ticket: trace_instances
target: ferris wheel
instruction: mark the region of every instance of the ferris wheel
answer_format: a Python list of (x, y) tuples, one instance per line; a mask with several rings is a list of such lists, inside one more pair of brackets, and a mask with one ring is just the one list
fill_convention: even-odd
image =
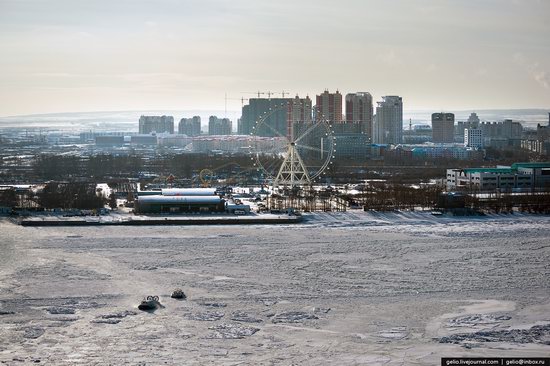
[(330, 168), (332, 158), (335, 152), (335, 141), (330, 121), (320, 114), (314, 115), (311, 107), (305, 109), (298, 98), (273, 107), (259, 117), (253, 128), (250, 146), (255, 164), (266, 179), (271, 181), (274, 188), (281, 186), (298, 186), (311, 185), (315, 180), (319, 180)]

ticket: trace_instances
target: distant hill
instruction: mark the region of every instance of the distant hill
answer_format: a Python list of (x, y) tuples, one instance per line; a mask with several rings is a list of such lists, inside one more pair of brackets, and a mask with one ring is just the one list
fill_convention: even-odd
[[(137, 131), (139, 116), (144, 115), (173, 115), (176, 124), (183, 117), (201, 116), (203, 130), (207, 129), (209, 115), (215, 115), (222, 118), (226, 113), (222, 110), (138, 110), (136, 111), (108, 111), (69, 113), (54, 113), (4, 117), (0, 117), (0, 128), (35, 128), (78, 131), (100, 130), (105, 131)], [(521, 122), (527, 127), (535, 127), (537, 123), (548, 124), (548, 115), (550, 109), (488, 109), (486, 110), (473, 110), (443, 111), (454, 113), (456, 122), (466, 120), (471, 112), (476, 112), (482, 121), (501, 121), (505, 119), (510, 119)], [(404, 110), (404, 126), (408, 125), (410, 118), (413, 124), (431, 124), (431, 114), (437, 110)], [(227, 117), (233, 121), (233, 127), (236, 131), (237, 121), (240, 116), (240, 111), (227, 111)]]
[[(180, 119), (191, 117), (197, 115), (201, 116), (201, 120), (203, 129), (207, 128), (209, 116), (214, 115), (220, 117), (224, 117), (225, 112), (218, 110), (139, 110), (137, 111), (109, 111), (87, 112), (75, 112), (61, 113), (39, 114), (16, 116), (0, 117), (0, 128), (16, 127), (23, 128), (36, 128), (68, 130), (87, 131), (91, 130), (114, 131), (138, 131), (138, 121), (141, 115), (173, 115), (176, 127)], [(232, 120), (236, 129), (237, 118), (240, 117), (240, 111), (227, 111), (227, 117)]]
[[(473, 112), (476, 112), (481, 121), (498, 122), (508, 119), (520, 122), (527, 127), (536, 127), (537, 123), (547, 125), (549, 121), (549, 115), (550, 109), (488, 109), (484, 110), (460, 110), (456, 111), (450, 110), (445, 110), (441, 112), (455, 113), (455, 121), (464, 121), (468, 119), (469, 115)], [(409, 118), (412, 119), (413, 124), (418, 123), (431, 124), (431, 114), (438, 111), (408, 111), (404, 110), (404, 125), (408, 125)]]

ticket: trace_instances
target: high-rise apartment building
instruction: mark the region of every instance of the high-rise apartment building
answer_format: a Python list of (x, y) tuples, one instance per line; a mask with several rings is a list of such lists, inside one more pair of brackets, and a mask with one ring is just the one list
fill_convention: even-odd
[[(290, 128), (296, 124), (306, 124), (312, 121), (312, 102), (309, 97), (303, 98), (297, 96), (294, 98), (253, 98), (249, 99), (249, 103), (242, 108), (242, 115), (239, 121), (238, 130), (238, 134), (249, 134), (253, 133), (259, 136), (274, 137), (289, 136), (290, 132)], [(260, 119), (264, 125), (257, 130), (254, 129)]]
[(342, 123), (342, 96), (338, 90), (334, 93), (330, 93), (326, 89), (322, 94), (316, 96), (316, 113), (320, 115), (331, 123)]
[(398, 144), (402, 143), (403, 133), (403, 108), (402, 97), (396, 96), (384, 96), (380, 102), (377, 102), (376, 114), (374, 120), (374, 128), (373, 139), (374, 143), (387, 144)]
[(252, 134), (257, 123), (260, 118), (265, 118), (265, 123), (269, 125), (274, 131), (265, 132), (265, 136), (275, 136), (278, 134), (285, 136), (287, 132), (287, 109), (285, 108), (292, 99), (293, 98), (250, 98), (247, 105), (243, 105), (241, 118), (239, 121), (238, 130), (238, 134), (243, 135), (247, 135)]
[(162, 133), (167, 133), (174, 134), (174, 118), (171, 116), (164, 116), (141, 116), (139, 120), (139, 133), (141, 134)]
[(372, 139), (373, 127), (373, 102), (371, 94), (367, 92), (359, 92), (355, 93), (350, 93), (346, 95), (345, 100), (346, 104), (345, 107), (346, 123), (358, 124), (361, 132), (367, 135), (367, 139)]
[(201, 133), (201, 120), (200, 116), (194, 116), (191, 118), (182, 118), (179, 123), (178, 128), (178, 134), (184, 134), (188, 136), (199, 136)]
[(231, 135), (232, 131), (232, 122), (227, 118), (219, 118), (215, 116), (209, 116), (208, 135)]
[(295, 122), (301, 121), (306, 122), (312, 122), (312, 100), (307, 95), (306, 98), (300, 98), (297, 94), (294, 99), (291, 99), (288, 105), (289, 106), (288, 111), (289, 112), (288, 116), (288, 120), (291, 120)]
[(432, 142), (437, 143), (454, 143), (454, 121), (455, 117), (453, 113), (432, 113)]
[(297, 94), (296, 97), (288, 103), (287, 124), (287, 129), (286, 136), (292, 139), (292, 136), (296, 137), (305, 132), (306, 128), (311, 125), (313, 116), (312, 111), (312, 101), (307, 95), (306, 98), (300, 98)]

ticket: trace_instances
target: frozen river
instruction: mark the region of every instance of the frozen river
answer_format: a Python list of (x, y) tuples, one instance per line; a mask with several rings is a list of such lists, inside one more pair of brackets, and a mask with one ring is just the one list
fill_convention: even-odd
[[(443, 218), (421, 213), (395, 214), (351, 213), (319, 214), (296, 226), (241, 226), (61, 227), (25, 228), (0, 220), (0, 364), (17, 365), (39, 362), (50, 365), (148, 365), (173, 364), (205, 365), (439, 365), (441, 357), (465, 356), (546, 356), (550, 354), (550, 217), (522, 215), (475, 218)], [(136, 308), (145, 295), (158, 295), (163, 306), (154, 312), (141, 312)], [(188, 297), (185, 301), (170, 299), (170, 292), (180, 286)]]

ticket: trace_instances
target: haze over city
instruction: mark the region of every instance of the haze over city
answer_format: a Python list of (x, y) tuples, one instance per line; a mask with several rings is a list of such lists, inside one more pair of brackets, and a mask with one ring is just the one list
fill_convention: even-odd
[(504, 365), (550, 365), (550, 0), (0, 0), (0, 365), (298, 365), (302, 366)]
[(497, 108), (546, 108), (550, 99), (550, 43), (549, 2), (537, 0), (393, 1), (343, 1), (336, 9), (332, 1), (197, 1), (144, 1), (0, 0), (0, 117), (41, 113), (125, 110), (224, 109), (226, 93), (228, 110), (240, 111), (242, 97), (249, 98), (258, 90), (313, 96), (325, 89), (347, 92), (369, 91), (377, 101), (382, 95), (402, 95), (407, 110), (467, 110)]

